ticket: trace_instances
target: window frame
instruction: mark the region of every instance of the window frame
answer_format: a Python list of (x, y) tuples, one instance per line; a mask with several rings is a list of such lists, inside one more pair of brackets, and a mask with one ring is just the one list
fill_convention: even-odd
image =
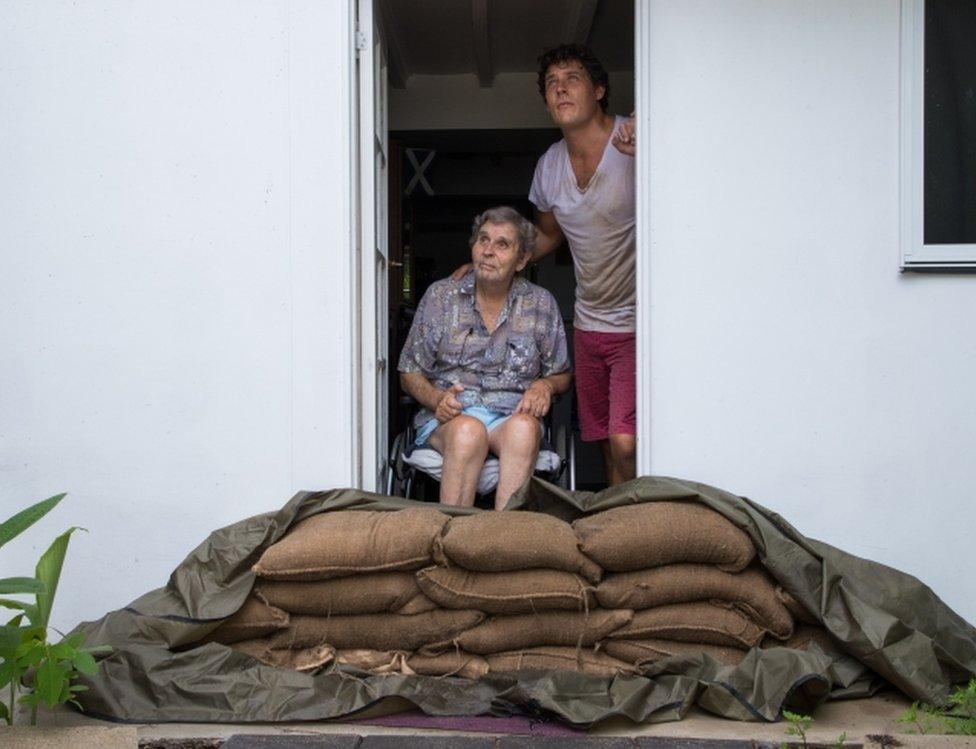
[(925, 0), (901, 0), (901, 86), (900, 107), (901, 111), (900, 158), (901, 270), (908, 271), (943, 268), (976, 270), (976, 244), (924, 244), (924, 138)]

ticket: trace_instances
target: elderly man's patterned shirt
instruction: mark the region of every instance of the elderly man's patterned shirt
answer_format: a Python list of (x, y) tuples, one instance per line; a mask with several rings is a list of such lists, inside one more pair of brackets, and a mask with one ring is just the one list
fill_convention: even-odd
[[(420, 372), (436, 387), (447, 390), (456, 382), (465, 387), (457, 397), (464, 408), (479, 405), (504, 414), (512, 413), (533, 381), (570, 370), (564, 327), (556, 301), (549, 292), (521, 278), (515, 278), (495, 330), (489, 334), (477, 307), (474, 272), (470, 271), (457, 282), (449, 278), (433, 283), (422, 298), (399, 360), (399, 372)], [(424, 408), (415, 416), (415, 424), (419, 426), (434, 416), (430, 409)]]

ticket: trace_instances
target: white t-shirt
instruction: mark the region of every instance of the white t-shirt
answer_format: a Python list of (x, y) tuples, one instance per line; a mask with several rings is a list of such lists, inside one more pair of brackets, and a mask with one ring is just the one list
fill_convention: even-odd
[[(574, 327), (581, 330), (604, 332), (626, 332), (635, 330), (636, 263), (635, 240), (635, 159), (616, 150), (609, 140), (595, 173), (584, 191), (578, 187), (564, 139), (551, 146), (538, 162), (529, 195), (530, 200), (540, 211), (553, 213), (568, 242), (573, 258), (577, 282)], [(614, 127), (616, 131), (625, 118), (617, 116)]]

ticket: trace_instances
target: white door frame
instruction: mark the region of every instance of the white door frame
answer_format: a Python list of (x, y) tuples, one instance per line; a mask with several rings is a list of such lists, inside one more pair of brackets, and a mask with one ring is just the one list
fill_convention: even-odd
[[(372, 248), (385, 247), (385, 237), (376, 237), (376, 185), (372, 142), (363, 135), (376, 120), (374, 46), (374, 0), (351, 0), (359, 10), (359, 19), (354, 31), (358, 60), (358, 122), (354, 163), (358, 193), (357, 297), (354, 310), (354, 380), (357, 384), (353, 409), (354, 477), (359, 488), (372, 491), (380, 489), (379, 478), (373, 469), (380, 459), (379, 430), (387, 421), (379, 411), (386, 404), (377, 402), (378, 377), (387, 378), (389, 365), (383, 352), (380, 363), (375, 354), (379, 327), (387, 322), (377, 319), (375, 302), (380, 291), (385, 291), (386, 273), (377, 279), (377, 263), (371, 262)], [(637, 443), (636, 466), (638, 475), (649, 475), (651, 471), (651, 332), (650, 265), (652, 241), (650, 226), (651, 196), (651, 166), (649, 149), (638, 146), (636, 158), (636, 242), (637, 250), (636, 373)], [(634, 38), (635, 46), (635, 106), (639, 132), (647, 133), (650, 119), (650, 30), (651, 0), (635, 0)], [(645, 134), (639, 142), (647, 144), (650, 140)], [(383, 112), (382, 123), (386, 128), (386, 116)]]
[(651, 0), (635, 0), (634, 48), (635, 52), (634, 70), (635, 108), (637, 122), (638, 142), (636, 157), (636, 298), (636, 382), (637, 436), (636, 468), (638, 476), (651, 475), (651, 371), (652, 357), (651, 334), (651, 299), (650, 266), (652, 240), (650, 227), (651, 207), (651, 163), (648, 134), (650, 118), (651, 22)]
[(386, 101), (385, 53), (380, 46), (374, 11), (374, 0), (352, 0), (357, 11), (354, 32), (354, 47), (356, 55), (358, 115), (355, 132), (355, 163), (357, 192), (356, 299), (354, 308), (355, 368), (353, 375), (356, 387), (353, 415), (354, 479), (356, 487), (376, 492), (381, 486), (381, 461), (385, 459), (387, 422), (386, 404), (387, 382), (387, 277), (388, 243), (385, 175), (388, 152), (388, 131)]

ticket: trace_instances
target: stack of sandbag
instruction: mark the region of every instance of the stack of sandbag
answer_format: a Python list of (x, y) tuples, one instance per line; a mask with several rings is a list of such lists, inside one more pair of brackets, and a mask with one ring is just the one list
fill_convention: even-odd
[(350, 510), (325, 513), (303, 520), (264, 553), (253, 569), (259, 578), (245, 606), (210, 636), (269, 664), (311, 671), (333, 661), (373, 672), (480, 677), (487, 673), (540, 669), (572, 670), (604, 676), (632, 672), (667, 657), (707, 654), (721, 662), (735, 665), (755, 645), (792, 642), (795, 621), (790, 609), (802, 610), (754, 561), (756, 552), (749, 535), (717, 512), (694, 502), (660, 501), (615, 508), (568, 523), (550, 515), (533, 512), (486, 512), (450, 518), (433, 507), (384, 512)]
[(485, 620), (453, 637), (424, 647), (425, 654), (457, 653), (462, 658), (482, 656), (491, 672), (509, 672), (527, 669), (550, 669), (573, 670), (606, 676), (632, 669), (625, 663), (596, 650), (597, 644), (629, 623), (634, 613), (627, 607), (600, 608), (595, 605), (594, 590), (602, 575), (602, 569), (580, 551), (578, 539), (569, 524), (553, 516), (532, 512), (489, 512), (451, 519), (433, 545), (436, 565), (417, 572), (417, 582), (427, 597), (446, 609), (483, 611)]
[[(294, 667), (296, 662), (311, 670), (332, 661), (378, 672), (455, 673), (477, 676), (488, 670), (450, 655), (439, 658), (413, 656), (424, 646), (449, 639), (479, 623), (485, 616), (479, 611), (441, 608), (421, 592), (413, 571), (431, 565), (433, 544), (449, 517), (433, 508), (410, 508), (397, 511), (337, 511), (315, 515), (295, 525), (280, 541), (267, 548), (253, 569), (258, 577), (249, 602), (215, 631), (213, 638), (267, 663)], [(255, 614), (259, 605), (277, 614), (275, 628), (259, 632), (252, 628), (249, 638), (229, 638), (220, 630), (240, 620), (249, 608)]]
[(793, 633), (793, 619), (776, 590), (775, 584), (758, 565), (750, 566), (756, 554), (749, 535), (718, 513), (698, 503), (661, 501), (614, 508), (573, 522), (583, 553), (602, 567), (607, 573), (595, 592), (600, 607), (607, 609), (634, 609), (634, 616), (628, 624), (610, 634), (601, 646), (608, 655), (639, 667), (668, 657), (705, 653), (726, 664), (738, 663), (749, 649), (759, 645), (766, 636), (786, 641)]

